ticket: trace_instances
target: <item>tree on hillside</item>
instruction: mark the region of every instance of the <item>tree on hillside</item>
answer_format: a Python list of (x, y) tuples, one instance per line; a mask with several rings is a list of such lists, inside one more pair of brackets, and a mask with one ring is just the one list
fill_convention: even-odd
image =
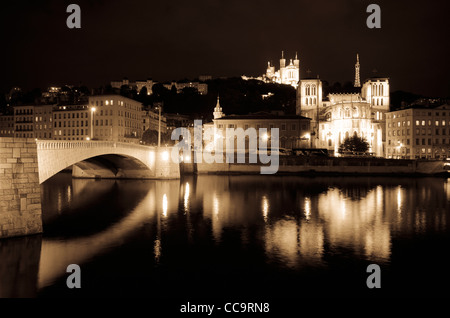
[(365, 138), (359, 137), (355, 134), (354, 136), (345, 138), (343, 142), (339, 147), (339, 153), (348, 152), (359, 152), (363, 153), (367, 152), (369, 148), (369, 144), (366, 140)]

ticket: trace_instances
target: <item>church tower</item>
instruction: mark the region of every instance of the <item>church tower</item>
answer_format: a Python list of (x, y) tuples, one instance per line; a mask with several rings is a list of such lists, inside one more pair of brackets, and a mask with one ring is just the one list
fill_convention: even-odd
[(301, 67), (300, 66), (300, 62), (298, 58), (297, 52), (296, 51), (294, 62), (294, 66), (297, 68)]
[(284, 51), (282, 51), (282, 55), (280, 61), (280, 71), (283, 67), (284, 69), (286, 65), (286, 59), (284, 57)]
[(359, 54), (357, 54), (357, 60), (355, 66), (355, 78), (354, 87), (361, 87), (360, 78), (360, 69), (359, 58)]
[(217, 103), (213, 113), (214, 119), (217, 119), (223, 117), (224, 115), (222, 111), (222, 107), (220, 106), (219, 97), (218, 95), (217, 99)]

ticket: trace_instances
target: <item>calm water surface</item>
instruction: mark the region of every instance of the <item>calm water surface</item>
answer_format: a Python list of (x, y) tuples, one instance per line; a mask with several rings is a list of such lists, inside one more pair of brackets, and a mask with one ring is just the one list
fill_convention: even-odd
[[(319, 177), (315, 178), (271, 176), (201, 176), (168, 181), (104, 180), (72, 180), (70, 175), (59, 174), (42, 185), (44, 235), (0, 241), (0, 296), (5, 297), (123, 297), (183, 298), (204, 297), (244, 297), (248, 298), (348, 296), (449, 296), (450, 277), (448, 252), (450, 240), (450, 181), (438, 178)], [(79, 264), (82, 270), (82, 289), (72, 291), (66, 287), (66, 269), (69, 264)], [(382, 288), (377, 290), (366, 288), (367, 266), (373, 263), (380, 265)]]

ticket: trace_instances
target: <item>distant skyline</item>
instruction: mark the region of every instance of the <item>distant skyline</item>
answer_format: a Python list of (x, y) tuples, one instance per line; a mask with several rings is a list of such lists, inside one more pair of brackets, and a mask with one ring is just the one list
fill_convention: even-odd
[[(319, 76), (330, 83), (353, 81), (357, 53), (360, 58), (362, 81), (371, 76), (376, 68), (377, 75), (390, 77), (391, 91), (400, 90), (436, 97), (450, 97), (449, 58), (450, 54), (448, 17), (450, 4), (443, 0), (433, 0), (426, 2), (399, 0), (393, 1), (339, 0), (335, 1), (239, 0), (160, 1), (84, 0), (61, 1), (53, 0), (39, 1), (25, 0), (3, 4), (0, 16), (3, 64), (0, 89), (5, 92), (15, 85), (28, 89), (37, 87), (44, 88), (53, 85), (78, 84), (96, 87), (127, 77), (131, 80), (151, 78), (158, 82), (209, 75), (213, 77), (256, 76), (264, 74), (269, 60), (278, 68), (282, 50), (288, 61), (298, 52), (300, 62), (300, 77), (306, 76), (309, 69), (311, 76)], [(68, 29), (66, 8), (71, 2), (81, 6), (81, 29)], [(381, 6), (381, 29), (368, 29), (366, 8), (371, 2)]]

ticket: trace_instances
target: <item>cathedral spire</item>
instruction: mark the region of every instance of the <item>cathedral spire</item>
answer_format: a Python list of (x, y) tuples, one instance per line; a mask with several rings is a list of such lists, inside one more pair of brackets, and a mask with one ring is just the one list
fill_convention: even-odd
[(357, 54), (357, 60), (355, 66), (355, 78), (354, 87), (361, 87), (360, 80), (360, 67), (359, 58), (359, 54)]

